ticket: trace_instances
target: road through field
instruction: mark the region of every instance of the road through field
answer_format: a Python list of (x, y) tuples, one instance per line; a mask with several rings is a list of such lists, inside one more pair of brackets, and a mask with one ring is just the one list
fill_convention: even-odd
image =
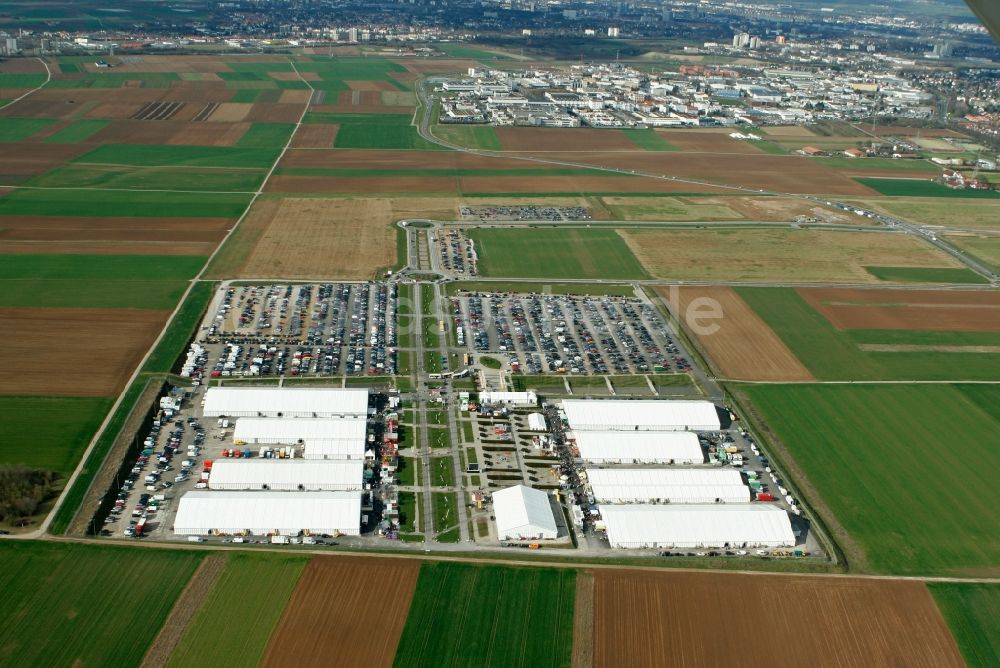
[[(166, 334), (172, 322), (183, 306), (196, 282), (201, 281), (208, 267), (221, 249), (244, 221), (256, 201), (262, 194), (278, 165), (292, 144), (296, 134), (302, 125), (309, 106), (306, 101), (291, 133), (282, 149), (271, 165), (243, 212), (211, 254), (206, 259), (196, 276), (191, 280), (159, 334), (136, 366), (134, 371), (125, 383), (123, 391), (109, 410), (104, 420), (83, 453), (77, 466), (69, 477), (63, 490), (48, 514), (36, 530), (22, 534), (3, 536), (4, 538), (21, 539), (35, 539), (45, 536), (52, 522), (64, 503), (71, 490), (84, 468), (97, 443), (107, 428), (122, 402), (128, 389), (138, 378), (147, 361), (156, 349)], [(312, 91), (313, 87), (301, 74), (296, 67), (293, 58), (288, 58), (292, 69), (303, 83)]]

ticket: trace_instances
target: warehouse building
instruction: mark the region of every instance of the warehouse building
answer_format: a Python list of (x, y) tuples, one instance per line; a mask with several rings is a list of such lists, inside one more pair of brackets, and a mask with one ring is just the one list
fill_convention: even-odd
[(696, 433), (683, 431), (669, 432), (602, 431), (577, 431), (572, 434), (581, 459), (592, 464), (701, 464), (706, 460)]
[(513, 540), (534, 540), (545, 539), (549, 540), (557, 538), (557, 527), (547, 492), (521, 485), (510, 487), (493, 493), (494, 512), (498, 539), (502, 541)]
[(744, 482), (739, 471), (730, 469), (591, 469), (587, 473), (589, 483), (596, 501), (600, 503), (669, 503), (696, 504), (719, 503), (748, 503), (752, 500), (749, 488)]
[(174, 522), (174, 534), (181, 535), (236, 534), (267, 535), (276, 534), (293, 536), (302, 533), (338, 535), (360, 535), (361, 492), (286, 492), (260, 491), (224, 492), (195, 490), (182, 495)]
[(364, 463), (361, 459), (353, 460), (342, 459), (330, 461), (298, 459), (291, 460), (271, 459), (221, 459), (214, 462), (208, 481), (209, 488), (215, 490), (332, 491), (361, 491)]
[(326, 418), (366, 417), (368, 410), (368, 392), (364, 389), (334, 389), (284, 388), (280, 387), (252, 388), (213, 387), (207, 390), (204, 402), (204, 416), (209, 417), (271, 417)]
[(300, 418), (267, 418), (246, 417), (237, 419), (234, 432), (234, 442), (240, 445), (298, 445), (310, 441), (343, 441), (360, 442), (363, 446), (366, 436), (366, 420), (362, 417), (352, 417), (344, 419)]
[(565, 399), (562, 404), (569, 427), (575, 431), (720, 431), (721, 425), (718, 410), (713, 403), (706, 401), (682, 400), (583, 400)]
[(650, 548), (716, 548), (791, 547), (795, 545), (795, 538), (788, 514), (779, 507), (760, 504), (721, 504), (701, 505), (687, 504), (669, 505), (603, 505), (599, 507), (611, 547), (627, 549)]

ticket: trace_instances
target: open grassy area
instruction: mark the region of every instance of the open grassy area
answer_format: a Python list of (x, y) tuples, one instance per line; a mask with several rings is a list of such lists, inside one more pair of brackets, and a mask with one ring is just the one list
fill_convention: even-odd
[(101, 546), (4, 541), (0, 548), (0, 588), (4, 593), (0, 613), (0, 645), (4, 664), (27, 666), (114, 666), (139, 665), (147, 649), (159, 631), (174, 603), (203, 556), (200, 552), (169, 550), (133, 549)]
[(7, 215), (41, 216), (132, 217), (207, 217), (238, 218), (249, 203), (251, 194), (231, 193), (150, 192), (133, 192), (77, 189), (55, 190), (22, 190), (14, 191), (0, 199), (0, 217)]
[(861, 345), (882, 344), (888, 345), (979, 346), (1000, 345), (1000, 335), (984, 332), (903, 332), (895, 330), (838, 330), (792, 288), (736, 288), (739, 294), (781, 339), (818, 380), (998, 380), (995, 355), (987, 352), (891, 351), (862, 350)]
[(433, 492), (432, 497), (434, 528), (439, 533), (438, 541), (444, 543), (459, 542), (458, 532), (451, 530), (456, 528), (458, 523), (458, 514), (457, 495), (452, 492)]
[(483, 276), (494, 276), (552, 279), (569, 278), (620, 279), (648, 278), (647, 274), (622, 239), (614, 230), (590, 228), (519, 228), (515, 229), (493, 228), (477, 228), (468, 230), (468, 234), (475, 242), (479, 257), (479, 270)]
[(176, 145), (105, 144), (77, 158), (72, 162), (138, 166), (181, 166), (270, 168), (280, 152), (280, 147), (261, 148), (257, 147), (225, 147)]
[(217, 284), (210, 282), (196, 282), (194, 286), (175, 317), (171, 321), (163, 338), (150, 356), (144, 368), (144, 371), (168, 373), (186, 349), (187, 345), (206, 310)]
[(982, 407), (1000, 405), (1000, 386), (902, 385), (807, 385), (785, 386), (748, 386), (743, 388), (853, 541), (862, 548), (865, 567), (876, 571), (904, 574), (994, 575), (1000, 559), (1000, 515), (992, 511), (1000, 504), (1000, 495), (990, 473), (1000, 465), (1000, 450), (993, 447), (1000, 420)]
[(264, 169), (230, 169), (179, 167), (128, 167), (105, 165), (68, 164), (31, 179), (24, 185), (34, 187), (59, 188), (95, 188), (118, 189), (205, 191), (219, 192), (253, 192), (258, 188), (266, 173)]
[(95, 134), (109, 125), (111, 121), (99, 119), (81, 119), (75, 121), (70, 125), (58, 131), (44, 140), (47, 143), (67, 143), (74, 144), (88, 139)]
[(185, 280), (195, 275), (205, 260), (199, 256), (111, 255), (29, 254), (7, 254), (0, 263), (0, 280), (17, 279), (29, 279), (40, 281), (53, 279), (92, 280), (142, 280), (154, 277), (160, 280)]
[(422, 564), (416, 590), (394, 663), (398, 668), (424, 666), (532, 666), (569, 667), (571, 662), (576, 572), (562, 569), (528, 569), (429, 562)]
[(398, 498), (400, 517), (400, 528), (402, 532), (412, 533), (416, 531), (417, 513), (417, 507), (416, 494), (412, 492), (398, 492)]
[(266, 554), (235, 554), (227, 555), (224, 569), (208, 593), (200, 608), (188, 626), (170, 659), (168, 666), (212, 665), (217, 666), (241, 666), (258, 664), (263, 655), (272, 633), (297, 583), (303, 569), (310, 559), (306, 556)]
[(607, 197), (602, 199), (613, 220), (658, 221), (695, 221), (740, 220), (744, 218), (742, 214), (723, 204), (696, 204), (670, 197), (645, 198)]
[[(874, 158), (849, 158), (845, 156), (831, 156), (811, 158), (816, 162), (832, 169), (849, 174), (854, 170), (872, 170), (892, 172), (912, 172), (916, 174), (926, 174), (932, 177), (941, 173), (940, 167), (926, 160)], [(807, 142), (813, 140), (803, 140)]]
[(0, 462), (8, 464), (21, 464), (57, 472), (67, 477), (78, 462), (80, 456), (110, 407), (111, 401), (105, 398), (17, 397), (0, 397)]
[(433, 134), (441, 140), (457, 145), (472, 148), (495, 151), (504, 150), (493, 126), (447, 125), (436, 125), (433, 129)]
[(947, 268), (915, 267), (900, 267), (866, 266), (866, 270), (881, 281), (897, 283), (945, 283), (968, 284), (984, 284), (989, 282), (985, 277), (965, 267)]
[(528, 293), (536, 293), (560, 295), (588, 295), (635, 296), (635, 290), (628, 284), (534, 282), (472, 281), (449, 281), (445, 287), (446, 294), (450, 297), (464, 291), (469, 292)]
[(55, 121), (48, 119), (5, 117), (0, 125), (0, 142), (17, 142), (28, 138), (44, 129)]
[(431, 458), (431, 485), (437, 487), (449, 487), (454, 485), (453, 462), (450, 456), (436, 457)]
[(958, 236), (948, 235), (947, 240), (981, 262), (989, 266), (996, 272), (1000, 272), (1000, 236), (989, 237), (985, 236)]
[(645, 129), (624, 129), (620, 131), (632, 142), (642, 149), (653, 151), (678, 151), (677, 147), (669, 143), (661, 134), (650, 128)]
[(413, 458), (405, 457), (398, 457), (397, 462), (396, 478), (399, 486), (412, 486), (418, 484), (416, 477), (416, 466)]
[(451, 446), (450, 433), (447, 427), (428, 427), (428, 439), (431, 448), (450, 448)]
[(960, 190), (953, 189), (929, 179), (897, 179), (875, 178), (856, 178), (858, 182), (885, 196), (900, 197), (936, 197), (974, 199), (995, 199), (1000, 198), (1000, 192), (995, 191), (966, 189)]
[(1000, 584), (944, 583), (927, 583), (929, 588), (949, 625), (965, 660), (970, 668), (986, 668), (1000, 665)]
[[(85, 279), (73, 278), (40, 280), (36, 278), (16, 279), (0, 279), (0, 307), (122, 308), (155, 309), (173, 309), (184, 290), (186, 284), (179, 280), (131, 280)], [(5, 258), (15, 257), (8, 254)]]

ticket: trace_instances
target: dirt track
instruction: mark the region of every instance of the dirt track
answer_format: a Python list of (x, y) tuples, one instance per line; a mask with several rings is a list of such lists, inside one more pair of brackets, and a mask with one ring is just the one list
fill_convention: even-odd
[[(697, 340), (722, 376), (730, 379), (768, 381), (791, 381), (814, 380), (812, 374), (770, 328), (739, 296), (733, 289), (725, 287), (691, 287), (679, 289), (679, 319)], [(721, 307), (723, 318), (703, 323), (718, 325), (718, 330), (710, 334), (696, 335), (686, 322), (684, 315), (691, 304), (696, 298), (708, 298)], [(670, 288), (658, 288), (657, 292), (665, 302), (671, 298)], [(678, 309), (672, 305), (671, 310), (677, 314)]]
[(365, 558), (337, 558), (315, 557), (308, 564), (276, 628), (262, 662), (263, 666), (280, 668), (321, 667), (331, 666), (375, 668), (392, 666), (401, 633), (407, 617), (419, 570), (419, 562), (399, 560), (372, 560)]
[(1000, 293), (983, 291), (911, 291), (832, 289), (798, 289), (798, 293), (838, 329), (863, 329), (1000, 332)]
[(731, 666), (735, 665), (828, 666), (842, 668), (902, 667), (957, 668), (964, 665), (951, 634), (925, 585), (917, 582), (828, 579), (774, 575), (749, 576), (712, 573), (642, 573), (602, 570), (595, 572), (594, 665), (600, 667)]

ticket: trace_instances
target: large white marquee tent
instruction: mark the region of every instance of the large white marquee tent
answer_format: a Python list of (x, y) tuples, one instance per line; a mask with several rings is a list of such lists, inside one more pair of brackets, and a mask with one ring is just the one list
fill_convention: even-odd
[(796, 544), (788, 513), (777, 506), (758, 504), (718, 504), (704, 505), (682, 504), (668, 505), (603, 505), (599, 507), (611, 548), (652, 548), (791, 547)]
[(743, 481), (739, 471), (732, 469), (596, 469), (592, 468), (587, 471), (589, 483), (596, 501), (602, 503), (747, 503), (751, 501), (750, 489)]
[(208, 484), (210, 489), (221, 490), (257, 490), (268, 489), (276, 491), (361, 491), (364, 463), (361, 459), (354, 460), (260, 459), (218, 459), (214, 463), (210, 473)]
[(289, 492), (255, 491), (232, 492), (195, 490), (182, 495), (174, 522), (174, 533), (180, 535), (204, 535), (212, 533), (239, 534), (248, 531), (255, 536), (271, 534), (294, 535), (304, 531), (315, 534), (356, 535), (360, 534), (361, 492)]
[(269, 418), (243, 417), (236, 421), (233, 440), (252, 445), (294, 445), (309, 441), (323, 440), (330, 441), (356, 441), (363, 444), (366, 437), (366, 419), (362, 417), (354, 417), (345, 419), (301, 418)]
[(565, 399), (562, 404), (570, 427), (575, 431), (611, 430), (618, 431), (718, 431), (721, 427), (720, 419), (715, 405), (709, 401), (691, 400), (607, 400)]
[(214, 387), (207, 390), (204, 403), (204, 415), (208, 417), (311, 417), (326, 418), (367, 416), (368, 406), (368, 391), (364, 389), (251, 387)]
[(554, 539), (558, 536), (556, 523), (547, 493), (522, 485), (517, 485), (493, 493), (494, 514), (496, 521), (498, 540), (523, 540)]
[(697, 436), (694, 432), (677, 431), (673, 432), (629, 431), (577, 431), (573, 432), (578, 450), (582, 459), (593, 464), (670, 464), (699, 464), (704, 462), (704, 455)]

